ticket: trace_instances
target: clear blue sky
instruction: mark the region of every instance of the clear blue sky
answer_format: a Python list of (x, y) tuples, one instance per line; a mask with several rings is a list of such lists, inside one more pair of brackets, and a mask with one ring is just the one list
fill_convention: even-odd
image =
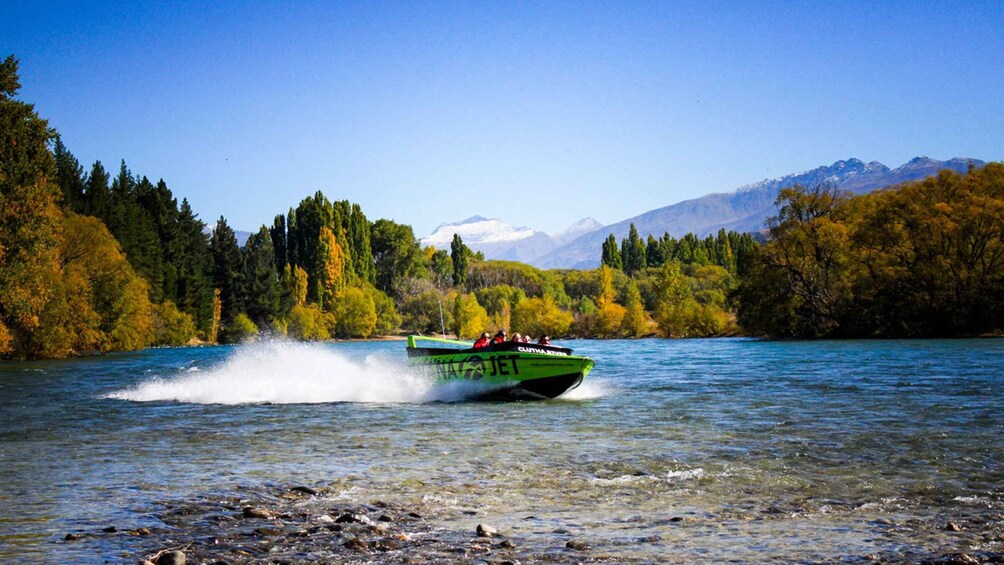
[(134, 173), (163, 179), (209, 223), (222, 213), (236, 229), (253, 230), (319, 189), (331, 198), (359, 202), (370, 219), (385, 217), (413, 225), (419, 238), (442, 223), (478, 214), (554, 232), (587, 215), (609, 224), (657, 207), (851, 157), (897, 166), (917, 155), (1004, 160), (1004, 2), (589, 2), (240, 2), (50, 2), (0, 0), (0, 54), (14, 54), (21, 60), (22, 98), (35, 104), (86, 168), (97, 159), (114, 171), (123, 157)]

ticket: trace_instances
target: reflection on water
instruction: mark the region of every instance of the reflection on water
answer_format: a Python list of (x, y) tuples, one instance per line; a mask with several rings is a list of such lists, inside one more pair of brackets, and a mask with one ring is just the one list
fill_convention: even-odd
[[(555, 530), (581, 534), (611, 560), (827, 560), (891, 552), (908, 558), (964, 550), (1002, 551), (990, 530), (1004, 523), (1004, 415), (1004, 342), (995, 340), (840, 342), (770, 342), (738, 339), (571, 342), (572, 347), (598, 361), (593, 373), (569, 400), (528, 403), (463, 403), (469, 388), (440, 388), (404, 369), (404, 343), (262, 344), (232, 348), (181, 348), (58, 362), (2, 364), (0, 372), (0, 561), (55, 561), (78, 558), (134, 559), (136, 542), (122, 537), (82, 545), (59, 542), (68, 531), (157, 525), (158, 502), (276, 482), (334, 486), (342, 498), (362, 502), (379, 499), (411, 504), (456, 529), (456, 508), (477, 511), (479, 518), (519, 535), (526, 551), (546, 551)], [(966, 525), (962, 532), (944, 531), (949, 519)]]

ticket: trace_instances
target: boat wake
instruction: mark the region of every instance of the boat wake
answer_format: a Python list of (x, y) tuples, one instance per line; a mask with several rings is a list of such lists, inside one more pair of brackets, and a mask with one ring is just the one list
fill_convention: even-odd
[(354, 360), (324, 345), (274, 340), (241, 345), (222, 363), (208, 368), (190, 367), (173, 375), (155, 377), (105, 396), (109, 398), (140, 402), (170, 401), (199, 404), (297, 404), (346, 402), (369, 403), (412, 403), (461, 401), (486, 392), (478, 383), (463, 382), (437, 383), (423, 375), (411, 371), (404, 365), (373, 355), (362, 361)]

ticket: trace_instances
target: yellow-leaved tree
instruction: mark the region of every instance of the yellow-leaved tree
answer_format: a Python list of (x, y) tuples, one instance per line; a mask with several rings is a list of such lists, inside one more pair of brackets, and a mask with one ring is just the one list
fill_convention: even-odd
[(328, 306), (333, 303), (337, 294), (346, 287), (346, 256), (341, 245), (337, 241), (333, 232), (329, 228), (321, 226), (319, 234), (318, 247), (318, 289), (320, 297), (319, 303), (323, 309), (332, 309)]
[(480, 305), (475, 294), (458, 294), (454, 301), (452, 330), (460, 339), (470, 339), (478, 336), (487, 329), (489, 321), (486, 309)]
[(331, 310), (335, 319), (336, 334), (340, 337), (368, 337), (372, 335), (377, 323), (376, 306), (372, 297), (364, 290), (353, 286), (342, 290), (335, 295)]
[(573, 317), (569, 312), (559, 309), (554, 300), (550, 296), (529, 298), (522, 301), (513, 309), (511, 331), (536, 336), (548, 335), (553, 336), (566, 335), (571, 325)]
[(39, 117), (33, 106), (13, 98), (20, 88), (17, 71), (18, 63), (12, 55), (0, 63), (0, 355), (25, 356), (30, 334), (38, 328), (42, 312), (52, 293), (52, 283), (58, 276), (58, 249), (61, 215), (56, 205), (58, 189), (53, 181), (55, 162), (48, 146), (54, 135), (47, 122)]
[(30, 335), (28, 353), (38, 357), (62, 357), (75, 352), (123, 350), (135, 350), (153, 345), (156, 336), (153, 319), (153, 307), (148, 298), (148, 284), (136, 274), (121, 251), (118, 243), (99, 219), (70, 213), (64, 218), (61, 244), (59, 248), (60, 268), (49, 282), (51, 297), (41, 315), (38, 328)]
[(598, 337), (617, 337), (620, 333), (623, 322), (627, 312), (623, 306), (615, 302), (616, 292), (613, 283), (613, 269), (605, 265), (598, 270), (599, 280), (599, 289), (596, 299), (597, 311), (594, 315), (593, 334)]

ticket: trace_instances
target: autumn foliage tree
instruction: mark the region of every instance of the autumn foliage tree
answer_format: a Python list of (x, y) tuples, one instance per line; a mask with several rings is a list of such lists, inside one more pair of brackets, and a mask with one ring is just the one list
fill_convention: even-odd
[(739, 303), (738, 320), (747, 331), (759, 334), (801, 337), (843, 337), (958, 336), (1004, 331), (1004, 206), (1004, 164), (993, 163), (964, 175), (946, 171), (925, 180), (856, 197), (841, 194), (826, 187), (794, 188), (780, 193), (780, 215), (771, 223), (771, 241), (763, 247), (736, 293)]
[(48, 147), (55, 134), (35, 111), (33, 105), (13, 99), (20, 87), (17, 60), (11, 55), (0, 64), (0, 355), (23, 350), (27, 338), (39, 325), (40, 315), (51, 295), (51, 283), (58, 269), (58, 249), (61, 215), (56, 203), (58, 195), (54, 181), (55, 161)]

